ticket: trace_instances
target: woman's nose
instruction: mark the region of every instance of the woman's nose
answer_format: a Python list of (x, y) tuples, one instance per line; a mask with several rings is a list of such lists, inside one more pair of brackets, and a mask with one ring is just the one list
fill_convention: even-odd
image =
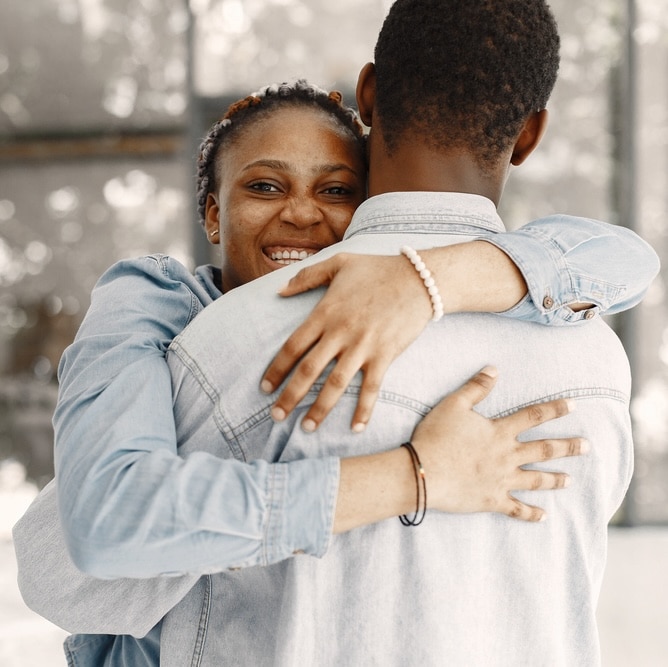
[(280, 217), (282, 221), (300, 228), (304, 228), (321, 222), (323, 218), (321, 210), (311, 196), (305, 195), (297, 197), (290, 197), (283, 208)]

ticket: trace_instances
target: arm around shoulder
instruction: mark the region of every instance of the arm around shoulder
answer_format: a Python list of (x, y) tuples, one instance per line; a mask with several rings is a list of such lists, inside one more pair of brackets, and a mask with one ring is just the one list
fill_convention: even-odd
[[(631, 308), (641, 301), (660, 268), (659, 258), (650, 245), (634, 232), (624, 227), (590, 219), (563, 215), (555, 215), (533, 221), (515, 231), (485, 236), (485, 240), (507, 253), (520, 270), (528, 287), (529, 297), (506, 315), (553, 325), (576, 324), (591, 318), (595, 313), (611, 314)], [(584, 310), (583, 304), (590, 305), (590, 310)]]

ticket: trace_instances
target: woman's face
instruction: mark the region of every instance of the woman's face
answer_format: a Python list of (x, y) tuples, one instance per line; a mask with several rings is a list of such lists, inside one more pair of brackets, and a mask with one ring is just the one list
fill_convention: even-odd
[(209, 195), (206, 213), (207, 233), (220, 229), (223, 290), (227, 291), (288, 264), (305, 258), (341, 239), (357, 206), (363, 201), (366, 192), (365, 169), (354, 140), (324, 111), (298, 107), (280, 109), (248, 126), (230, 146), (223, 149), (218, 159), (220, 186), (216, 195)]

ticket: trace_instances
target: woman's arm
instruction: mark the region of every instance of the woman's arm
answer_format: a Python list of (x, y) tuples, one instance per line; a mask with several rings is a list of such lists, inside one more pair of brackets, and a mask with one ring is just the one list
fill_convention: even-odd
[[(645, 241), (626, 228), (583, 218), (555, 216), (534, 221), (516, 231), (484, 236), (482, 240), (419, 251), (439, 286), (445, 312), (494, 312), (510, 317), (552, 325), (565, 325), (586, 322), (597, 314), (618, 312), (638, 304), (660, 267), (657, 255)], [(294, 372), (276, 400), (272, 416), (279, 421), (290, 413), (333, 359), (337, 363), (303, 421), (306, 430), (314, 430), (323, 421), (355, 374), (361, 370), (365, 375), (351, 428), (361, 431), (369, 421), (386, 368), (422, 331), (432, 316), (431, 304), (423, 284), (408, 260), (402, 256), (361, 256), (342, 253), (298, 272), (280, 293), (287, 297), (325, 284), (330, 287), (306, 321), (290, 336), (263, 376), (261, 387), (266, 393), (276, 390), (294, 368)]]
[[(520, 433), (544, 422), (563, 416), (574, 409), (574, 402), (561, 399), (525, 408), (507, 417), (494, 420), (484, 418), (474, 410), (475, 405), (486, 397), (494, 386), (496, 371), (488, 367), (480, 372), (458, 390), (441, 401), (418, 425), (411, 440), (423, 465), (428, 488), (428, 507), (446, 512), (497, 512), (528, 521), (539, 521), (545, 518), (543, 510), (521, 502), (512, 496), (512, 491), (563, 488), (569, 484), (569, 478), (561, 473), (524, 470), (520, 466), (561, 457), (579, 455), (588, 451), (588, 444), (580, 438), (519, 442), (517, 438)], [(416, 511), (415, 472), (407, 452), (400, 448), (378, 454), (341, 460), (341, 476), (333, 532), (341, 532), (400, 515), (409, 515)]]

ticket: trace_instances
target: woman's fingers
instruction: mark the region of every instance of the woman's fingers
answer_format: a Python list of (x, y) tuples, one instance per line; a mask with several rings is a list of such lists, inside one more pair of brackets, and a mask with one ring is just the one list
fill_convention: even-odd
[[(271, 393), (276, 390), (302, 358), (319, 340), (321, 333), (320, 324), (311, 317), (298, 327), (286, 341), (267, 369), (261, 381), (261, 389), (266, 393)], [(308, 361), (306, 365), (301, 363), (297, 369), (299, 376), (297, 380), (298, 385), (312, 377), (311, 385), (325, 366), (316, 374)]]
[[(295, 349), (286, 343), (275, 359), (273, 365), (279, 370), (284, 362), (289, 365), (285, 373), (289, 373), (295, 363), (294, 372), (276, 400), (272, 409), (272, 416), (279, 421), (285, 418), (305, 396), (333, 358), (337, 355), (339, 348), (327, 338), (320, 338), (312, 348), (296, 362)], [(331, 372), (335, 375), (331, 380), (330, 387), (342, 380), (346, 369), (337, 367)], [(262, 388), (266, 391), (269, 387), (263, 382)], [(315, 413), (308, 418), (313, 420)]]
[(346, 253), (340, 253), (328, 259), (306, 267), (302, 269), (296, 274), (279, 290), (279, 294), (286, 297), (295, 295), (322, 286), (329, 285), (331, 281), (346, 260)]
[(546, 422), (563, 416), (575, 410), (575, 401), (572, 399), (557, 399), (548, 402), (533, 404), (519, 410), (511, 415), (496, 420), (497, 424), (507, 427), (517, 434)]
[(497, 375), (497, 369), (492, 366), (486, 366), (473, 376), (458, 389), (450, 395), (450, 399), (464, 401), (467, 407), (471, 408), (488, 396), (495, 384)]
[(585, 453), (589, 451), (589, 442), (583, 438), (565, 438), (563, 439), (549, 439), (539, 440), (522, 443), (518, 446), (519, 465), (541, 462), (559, 458), (577, 456)]
[[(261, 389), (267, 393), (271, 393), (281, 384), (303, 356), (318, 342), (328, 321), (328, 312), (317, 307), (310, 316), (289, 337), (270, 364), (261, 381)], [(327, 260), (301, 269), (278, 293), (282, 296), (292, 296), (330, 283), (345, 261), (346, 255), (342, 253)], [(303, 396), (317, 378), (324, 367), (316, 375), (307, 365), (299, 368), (300, 379), (289, 390)], [(301, 384), (309, 381), (311, 383), (304, 389)], [(325, 364), (331, 361), (331, 356)]]
[(546, 514), (541, 508), (525, 504), (518, 500), (509, 496), (498, 511), (512, 518), (532, 522), (539, 522), (546, 520)]
[(392, 360), (392, 358), (379, 359), (364, 370), (364, 376), (359, 395), (358, 401), (351, 425), (353, 431), (358, 432), (362, 432), (366, 427), (369, 422), (380, 391), (381, 384), (386, 371)]

